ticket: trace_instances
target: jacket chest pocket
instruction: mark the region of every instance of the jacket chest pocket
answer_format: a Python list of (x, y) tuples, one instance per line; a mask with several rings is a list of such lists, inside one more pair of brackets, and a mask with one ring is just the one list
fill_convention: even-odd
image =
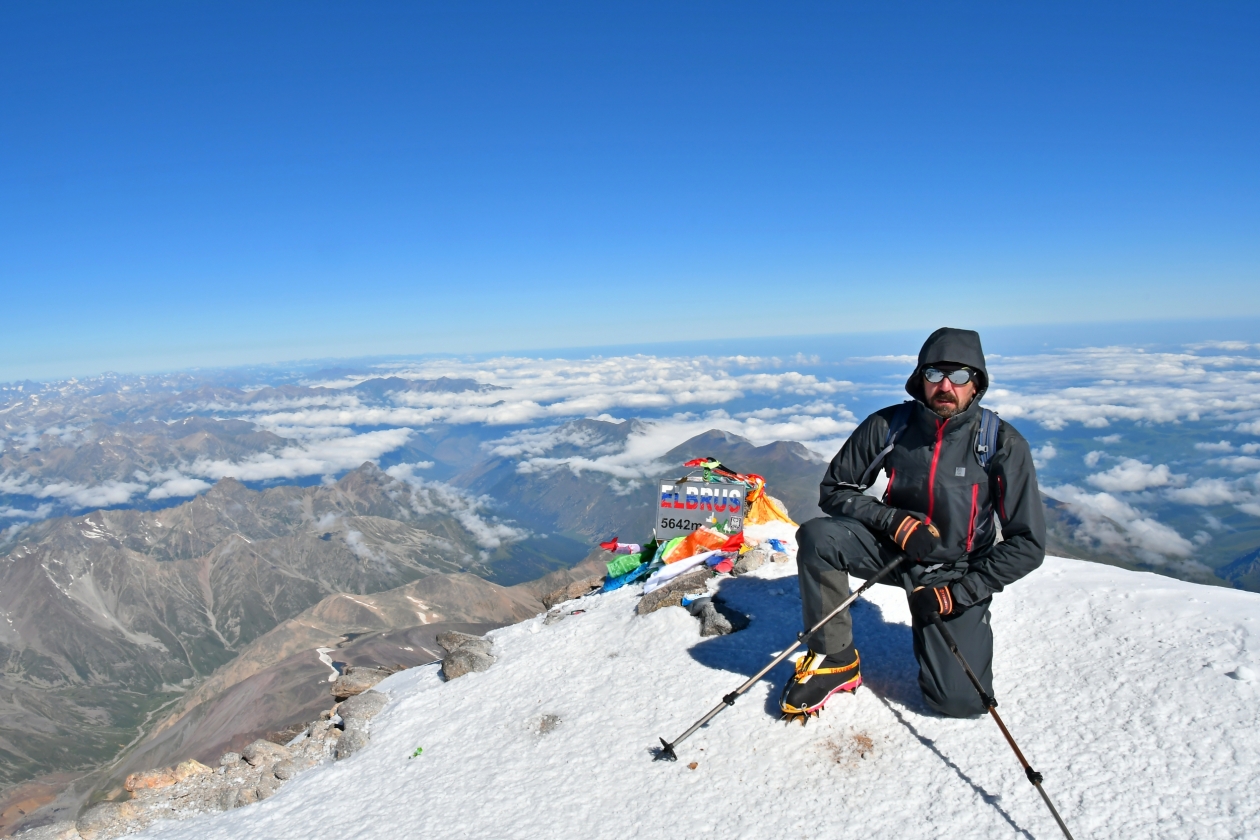
[(884, 496), (885, 502), (893, 506), (913, 510), (925, 510), (928, 496), (928, 481), (930, 473), (930, 452), (928, 458), (921, 457), (921, 453), (914, 451), (907, 452), (894, 450), (889, 456), (885, 464), (885, 470), (890, 480)]

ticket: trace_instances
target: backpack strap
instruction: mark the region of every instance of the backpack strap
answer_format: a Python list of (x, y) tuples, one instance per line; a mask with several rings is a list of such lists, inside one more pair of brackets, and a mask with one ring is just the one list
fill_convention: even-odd
[(997, 449), (997, 440), (1001, 422), (999, 415), (985, 407), (982, 411), (981, 423), (975, 441), (975, 450), (977, 461), (987, 474), (990, 462)]
[(863, 491), (870, 486), (873, 479), (878, 472), (887, 455), (891, 452), (898, 438), (908, 425), (913, 407), (913, 401), (907, 401), (900, 404), (890, 421), (884, 448), (878, 454), (864, 472), (860, 482), (860, 487)]

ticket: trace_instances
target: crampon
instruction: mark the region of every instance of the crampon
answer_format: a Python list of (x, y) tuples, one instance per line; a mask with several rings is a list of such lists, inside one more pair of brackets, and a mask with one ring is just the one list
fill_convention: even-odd
[(782, 719), (788, 722), (798, 721), (804, 726), (811, 717), (817, 717), (830, 697), (840, 692), (852, 693), (861, 685), (860, 660), (856, 649), (851, 648), (841, 653), (828, 656), (809, 651), (797, 661), (795, 673), (785, 686), (780, 701)]

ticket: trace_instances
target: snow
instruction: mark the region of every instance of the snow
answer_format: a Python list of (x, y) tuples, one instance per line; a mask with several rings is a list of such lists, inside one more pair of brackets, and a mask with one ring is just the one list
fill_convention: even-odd
[[(372, 724), (370, 745), (348, 760), (309, 770), (262, 804), (155, 827), (142, 836), (167, 840), (329, 837), (450, 838), (808, 838), (851, 834), (904, 838), (1053, 838), (1061, 835), (991, 719), (955, 720), (931, 714), (918, 694), (904, 594), (878, 585), (853, 610), (866, 685), (854, 695), (833, 697), (820, 719), (803, 728), (777, 721), (777, 694), (791, 667), (786, 663), (678, 749), (678, 763), (651, 761), (658, 737), (673, 739), (793, 639), (800, 622), (794, 561), (716, 584), (728, 603), (753, 617), (748, 629), (729, 636), (701, 640), (697, 621), (678, 607), (636, 617), (637, 586), (581, 599), (582, 613), (545, 627), (541, 616), (491, 633), (498, 661), (490, 670), (443, 683), (434, 664), (401, 672), (379, 685), (393, 700)], [(1260, 838), (1259, 654), (1254, 640), (1260, 596), (1067, 559), (1047, 558), (1042, 568), (994, 599), (995, 687), (1002, 716), (1078, 840), (1091, 837)], [(791, 528), (762, 525), (762, 536), (790, 536)]]

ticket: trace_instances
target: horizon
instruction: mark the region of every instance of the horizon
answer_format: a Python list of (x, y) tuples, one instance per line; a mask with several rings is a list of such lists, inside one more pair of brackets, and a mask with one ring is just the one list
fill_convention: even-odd
[[(800, 354), (825, 347), (864, 356), (880, 352), (914, 355), (932, 328), (920, 330), (871, 330), (792, 335), (761, 335), (750, 338), (726, 338), (608, 344), (488, 349), (474, 352), (380, 353), (351, 356), (312, 356), (301, 358), (258, 359), (238, 363), (99, 370), (75, 372), (64, 370), (52, 375), (5, 378), (7, 368), (0, 361), (0, 385), (9, 386), (30, 382), (43, 385), (113, 376), (157, 376), (183, 374), (245, 374), (262, 370), (284, 371), (335, 364), (357, 364), (368, 368), (392, 363), (445, 359), (479, 360), (525, 357), (571, 359), (634, 355), (653, 355), (667, 357), (742, 355), (767, 355), (749, 353), (750, 341), (771, 348), (770, 357), (782, 353)], [(963, 325), (979, 331), (988, 356), (1024, 354), (1037, 350), (1055, 352), (1092, 347), (1120, 346), (1154, 348), (1170, 348), (1214, 341), (1225, 342), (1236, 341), (1260, 343), (1260, 317), (1235, 317), (1227, 318), (1178, 318), (1113, 321), (1038, 323), (995, 326)], [(842, 355), (829, 363), (842, 364), (850, 359)], [(692, 353), (699, 348), (718, 352)]]

